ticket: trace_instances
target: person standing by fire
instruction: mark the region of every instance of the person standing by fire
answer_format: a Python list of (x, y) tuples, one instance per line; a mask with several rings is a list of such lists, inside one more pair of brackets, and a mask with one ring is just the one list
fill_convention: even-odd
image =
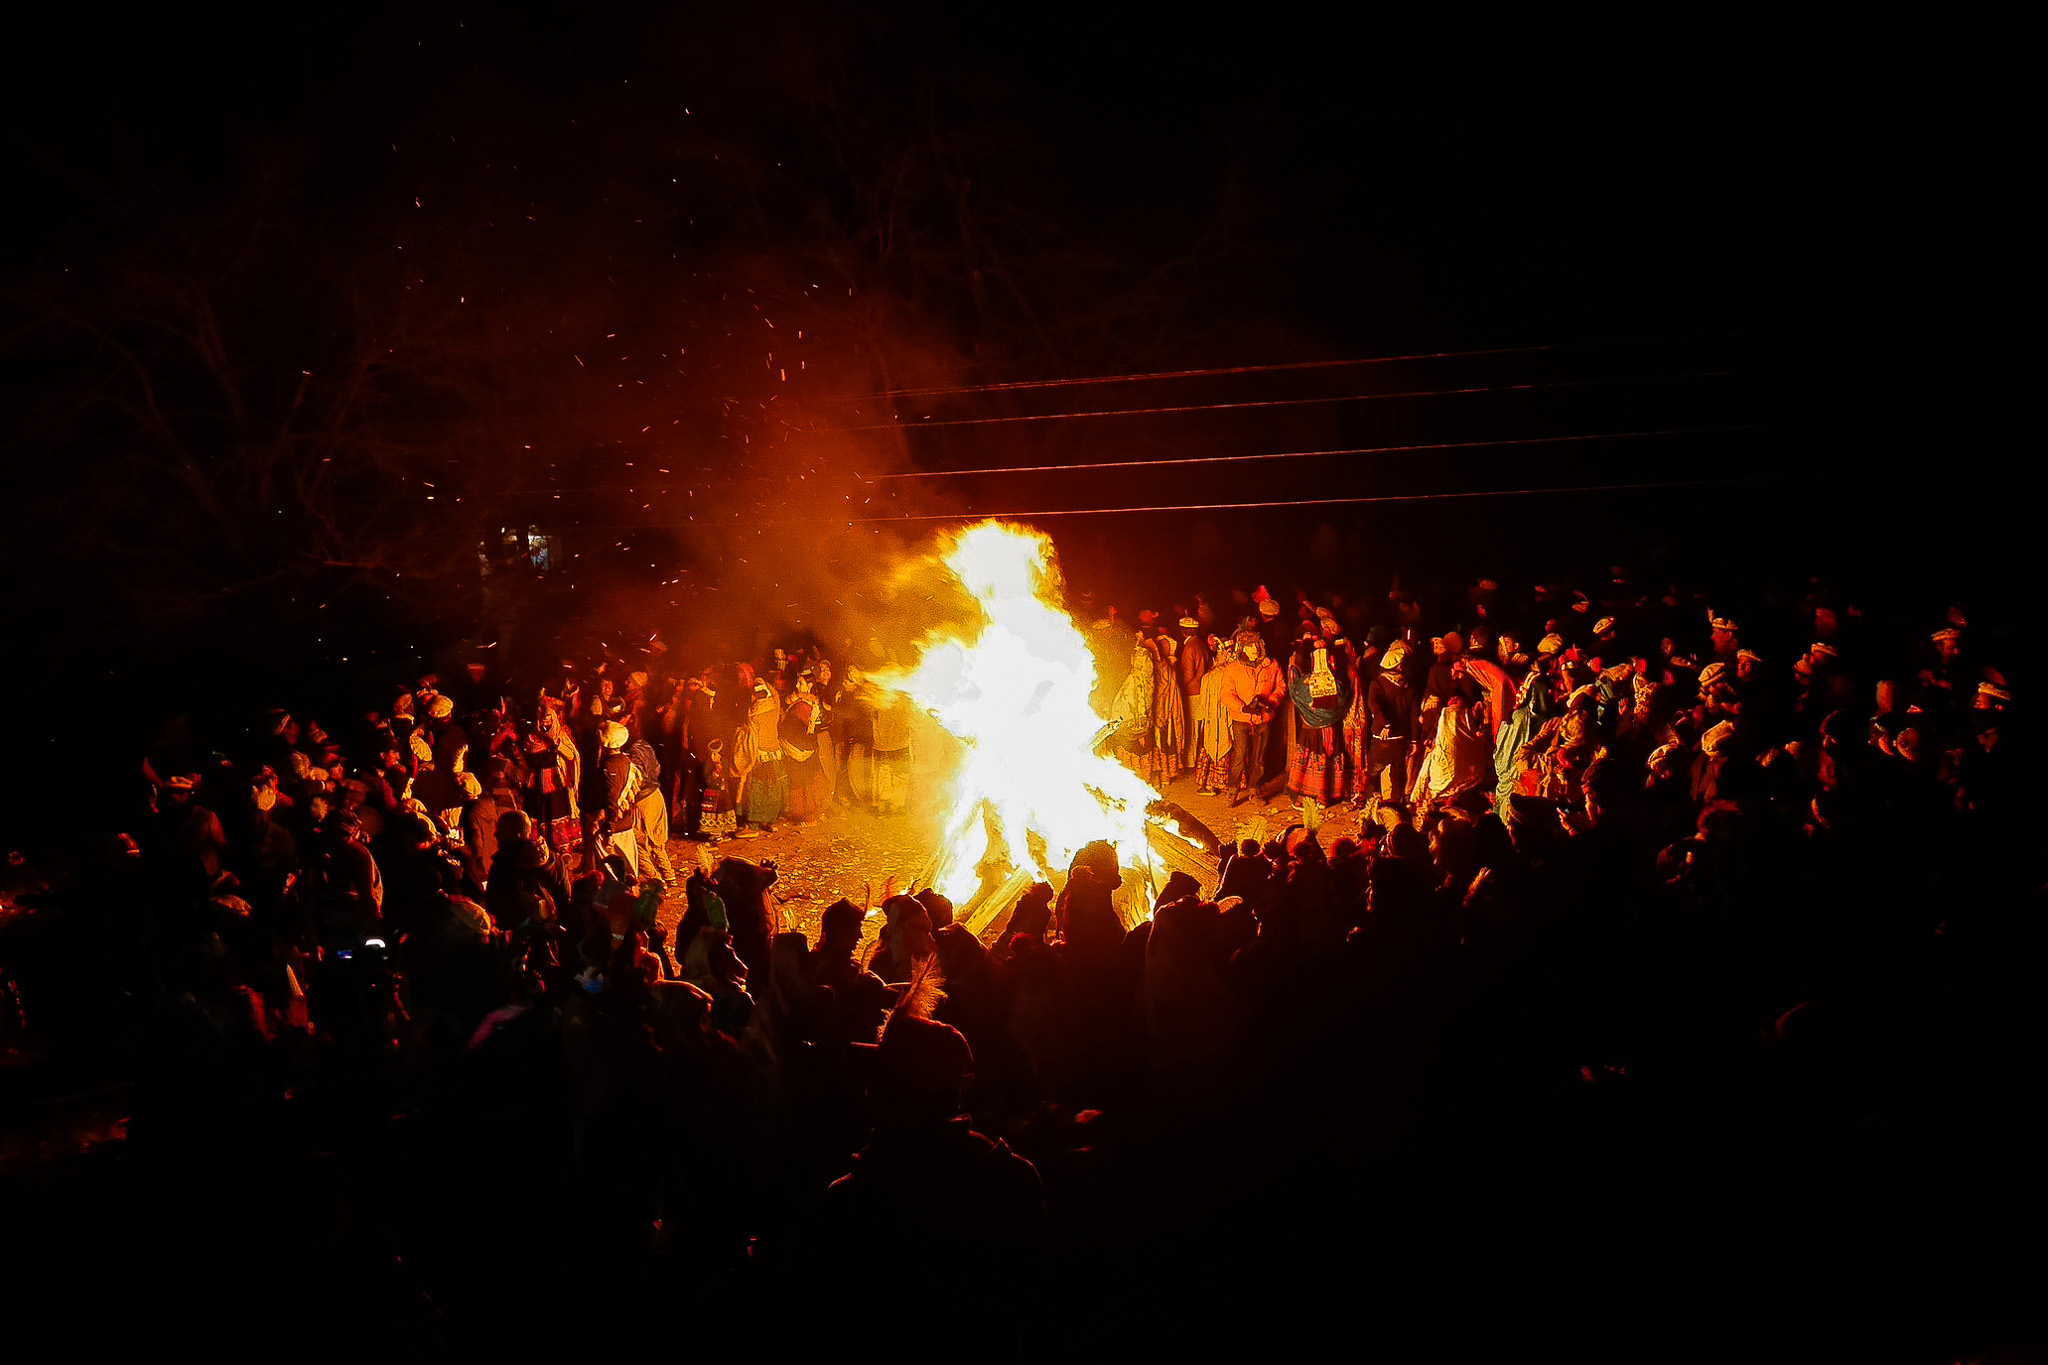
[(807, 665), (798, 675), (780, 722), (780, 738), (788, 784), (787, 815), (800, 826), (814, 825), (824, 818), (830, 788), (822, 753), (830, 735), (820, 728), (824, 715), (813, 685), (817, 670)]
[(1285, 694), (1285, 683), (1277, 664), (1266, 653), (1260, 631), (1245, 625), (1234, 636), (1236, 658), (1222, 667), (1221, 700), (1232, 727), (1232, 755), (1236, 784), (1231, 805), (1242, 804), (1249, 792), (1256, 793), (1263, 780), (1271, 723)]
[(1158, 660), (1142, 637), (1132, 643), (1130, 665), (1112, 703), (1109, 716), (1117, 725), (1115, 746), (1119, 760), (1134, 771), (1144, 775), (1148, 768), (1153, 747), (1152, 716)]
[(1231, 760), (1233, 728), (1223, 696), (1224, 667), (1235, 656), (1232, 642), (1212, 636), (1215, 663), (1204, 675), (1198, 693), (1190, 706), (1190, 728), (1198, 794), (1206, 796), (1219, 795), (1226, 784), (1233, 785)]
[(1298, 644), (1288, 670), (1288, 692), (1295, 714), (1295, 742), (1288, 760), (1288, 791), (1304, 801), (1328, 806), (1342, 799), (1348, 787), (1345, 774), (1346, 752), (1341, 733), (1342, 722), (1351, 702), (1347, 677), (1332, 666), (1330, 651), (1320, 644), (1305, 639)]
[(1200, 751), (1198, 719), (1203, 680), (1212, 667), (1211, 655), (1200, 623), (1194, 616), (1183, 613), (1177, 621), (1181, 634), (1176, 667), (1186, 720), (1184, 736), (1183, 768), (1191, 770), (1198, 766)]
[(526, 813), (533, 818), (541, 834), (566, 867), (573, 856), (580, 835), (579, 788), (581, 772), (580, 752), (558, 717), (557, 703), (543, 696), (532, 733), (525, 740), (527, 777), (523, 803)]
[(894, 817), (904, 814), (908, 803), (912, 758), (912, 705), (902, 694), (892, 690), (873, 689), (872, 731), (873, 803), (877, 814)]
[(1400, 800), (1406, 793), (1408, 784), (1408, 761), (1417, 722), (1418, 703), (1415, 688), (1405, 675), (1407, 641), (1393, 640), (1382, 656), (1367, 691), (1368, 767), (1361, 789), (1367, 796), (1377, 793), (1384, 799)]
[(772, 829), (774, 821), (783, 815), (789, 789), (781, 744), (782, 706), (766, 679), (754, 679), (746, 715), (735, 736), (734, 766), (742, 784), (738, 804), (738, 838), (756, 838)]
[(1150, 718), (1150, 743), (1142, 775), (1156, 788), (1162, 790), (1184, 770), (1183, 751), (1186, 741), (1188, 710), (1180, 679), (1175, 638), (1163, 631), (1153, 631), (1143, 642), (1143, 646), (1154, 658), (1152, 703)]

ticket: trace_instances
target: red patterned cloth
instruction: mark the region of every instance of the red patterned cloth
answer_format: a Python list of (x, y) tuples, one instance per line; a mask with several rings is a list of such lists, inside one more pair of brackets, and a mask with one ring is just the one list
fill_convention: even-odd
[(1289, 758), (1287, 785), (1290, 792), (1298, 796), (1310, 797), (1327, 805), (1340, 801), (1345, 797), (1346, 754), (1337, 743), (1335, 729), (1302, 727), (1298, 731), (1298, 741)]

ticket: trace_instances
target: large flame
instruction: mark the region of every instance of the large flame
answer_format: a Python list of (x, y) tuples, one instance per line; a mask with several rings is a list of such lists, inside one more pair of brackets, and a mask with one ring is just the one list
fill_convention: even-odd
[(964, 758), (953, 780), (943, 848), (934, 882), (942, 893), (963, 906), (986, 888), (993, 874), (1026, 872), (1053, 881), (1064, 876), (1076, 851), (1094, 839), (1110, 840), (1134, 890), (1155, 885), (1147, 809), (1159, 794), (1128, 767), (1095, 751), (1106, 724), (1090, 704), (1096, 672), (1094, 659), (1075, 624), (1055, 599), (1059, 581), (1051, 539), (1029, 528), (989, 521), (972, 525), (953, 538), (940, 560), (980, 606), (980, 629), (965, 628), (971, 639), (940, 631), (928, 639), (914, 668), (878, 675), (876, 682), (911, 697), (963, 744)]

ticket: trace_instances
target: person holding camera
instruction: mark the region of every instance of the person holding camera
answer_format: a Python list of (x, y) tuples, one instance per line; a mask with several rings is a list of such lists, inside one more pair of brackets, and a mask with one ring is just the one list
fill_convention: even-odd
[(1236, 657), (1222, 667), (1223, 707), (1231, 722), (1233, 757), (1237, 786), (1230, 804), (1239, 805), (1246, 799), (1247, 789), (1256, 793), (1264, 778), (1270, 724), (1286, 691), (1278, 665), (1267, 655), (1261, 633), (1247, 626), (1239, 629), (1234, 638)]

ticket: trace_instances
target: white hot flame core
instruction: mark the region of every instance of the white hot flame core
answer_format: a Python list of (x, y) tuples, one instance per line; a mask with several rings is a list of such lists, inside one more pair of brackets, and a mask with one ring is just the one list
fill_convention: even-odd
[(980, 605), (983, 621), (971, 639), (933, 633), (914, 668), (881, 674), (876, 682), (913, 699), (964, 745), (964, 759), (954, 779), (936, 887), (957, 904), (971, 899), (982, 885), (981, 866), (990, 859), (991, 827), (1009, 867), (1052, 880), (1065, 874), (1076, 851), (1094, 839), (1110, 840), (1130, 875), (1150, 885), (1147, 807), (1159, 794), (1128, 767), (1094, 750), (1105, 723), (1090, 703), (1096, 675), (1094, 658), (1071, 618), (1055, 600), (1058, 578), (1051, 540), (1034, 529), (983, 521), (957, 534), (941, 561)]

